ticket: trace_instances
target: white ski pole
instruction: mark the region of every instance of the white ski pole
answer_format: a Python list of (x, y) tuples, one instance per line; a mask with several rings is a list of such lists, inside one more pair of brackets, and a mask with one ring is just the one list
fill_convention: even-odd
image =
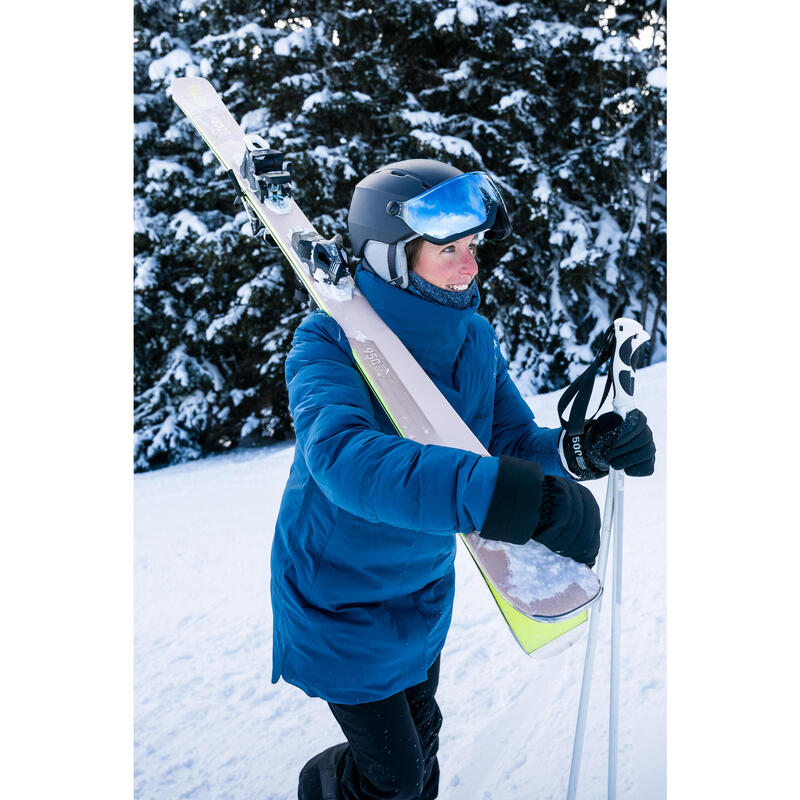
[[(595, 655), (598, 629), (603, 599), (603, 594), (590, 611), (589, 628), (581, 688), (578, 714), (572, 755), (567, 800), (575, 800), (583, 746)], [(601, 532), (601, 542), (597, 563), (600, 582), (604, 587), (614, 509), (614, 498), (613, 484), (609, 478), (606, 494)]]
[[(619, 711), (620, 644), (621, 636), (623, 519), (624, 515), (624, 471), (609, 470), (614, 492), (614, 578), (612, 598), (609, 740), (608, 800), (615, 800), (617, 783)], [(615, 320), (615, 350), (612, 364), (614, 392), (612, 404), (614, 410), (624, 418), (634, 406), (635, 373), (638, 360), (637, 350), (651, 338), (640, 324), (633, 320), (623, 318)]]
[[(598, 556), (598, 577), (604, 586), (610, 540), (614, 537), (614, 586), (612, 600), (611, 686), (609, 729), (609, 800), (615, 799), (616, 789), (618, 722), (619, 648), (621, 614), (622, 532), (624, 483), (622, 479), (624, 474), (610, 468), (601, 534), (601, 547)], [(637, 359), (633, 354), (650, 338), (637, 321), (621, 318), (614, 321), (615, 346), (611, 369), (614, 388), (613, 408), (624, 418), (633, 405), (634, 382)], [(568, 788), (568, 800), (575, 800), (587, 717), (602, 600), (592, 610), (589, 630)]]

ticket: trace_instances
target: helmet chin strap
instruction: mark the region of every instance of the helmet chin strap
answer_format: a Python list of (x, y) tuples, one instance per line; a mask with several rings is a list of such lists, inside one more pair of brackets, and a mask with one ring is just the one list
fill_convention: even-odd
[(369, 267), (380, 277), (389, 284), (405, 289), (409, 284), (407, 259), (405, 249), (405, 243), (419, 237), (415, 234), (396, 243), (390, 244), (369, 239), (364, 246), (364, 259)]

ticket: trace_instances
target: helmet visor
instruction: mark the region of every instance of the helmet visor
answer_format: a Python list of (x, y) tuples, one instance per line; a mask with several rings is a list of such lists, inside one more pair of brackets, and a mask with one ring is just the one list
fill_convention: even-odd
[(511, 230), (505, 205), (498, 189), (485, 172), (471, 172), (450, 179), (405, 202), (391, 202), (386, 211), (400, 217), (416, 233), (436, 244), (446, 244), (473, 233), (491, 229), (492, 233), (488, 238), (505, 238)]

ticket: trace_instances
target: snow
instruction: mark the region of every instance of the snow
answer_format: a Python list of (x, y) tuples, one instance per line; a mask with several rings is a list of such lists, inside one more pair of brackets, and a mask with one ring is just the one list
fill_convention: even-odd
[(152, 121), (144, 121), (140, 122), (134, 123), (134, 139), (143, 139), (148, 136), (156, 134), (158, 130), (156, 123)]
[(422, 143), (435, 150), (440, 151), (444, 151), (452, 155), (469, 157), (476, 162), (480, 164), (482, 160), (479, 153), (470, 142), (465, 139), (458, 137), (446, 135), (440, 135), (433, 132), (417, 130), (411, 130), (411, 135)]
[[(574, 582), (580, 586), (588, 597), (594, 596), (596, 589), (596, 583), (588, 572), (571, 559), (558, 555), (539, 543), (535, 542), (525, 547), (506, 548), (514, 579), (509, 585), (509, 591), (516, 597), (522, 597), (533, 602), (546, 599), (568, 590)], [(496, 550), (502, 548), (502, 543), (483, 543), (483, 549)]]
[(548, 176), (543, 172), (539, 172), (537, 176), (536, 186), (532, 193), (532, 196), (542, 203), (546, 203), (549, 201), (552, 192), (550, 182)]
[(655, 88), (665, 89), (667, 85), (667, 71), (665, 67), (659, 66), (649, 71), (646, 78), (649, 85)]
[(474, 0), (458, 0), (457, 5), (459, 19), (465, 26), (470, 26), (478, 23), (478, 14), (476, 9)]
[(610, 62), (621, 62), (624, 58), (624, 43), (620, 37), (607, 37), (594, 48), (593, 55), (594, 60)]
[(261, 133), (269, 124), (270, 113), (268, 109), (264, 108), (258, 108), (247, 112), (241, 117), (240, 124), (244, 131), (250, 133)]
[(530, 93), (526, 90), (520, 89), (514, 91), (511, 93), (502, 97), (499, 102), (490, 108), (501, 111), (505, 110), (507, 107), (519, 105), (524, 99), (530, 96)]
[(434, 22), (434, 26), (437, 30), (443, 27), (452, 27), (455, 18), (456, 8), (450, 8), (439, 12), (436, 17)]
[[(303, 112), (311, 110), (318, 104), (329, 104), (333, 102), (341, 102), (345, 97), (345, 93), (338, 91), (332, 93), (327, 87), (324, 89), (311, 94), (303, 102), (302, 108)], [(366, 95), (362, 95), (368, 102), (370, 98)]]
[(207, 234), (208, 230), (207, 226), (199, 219), (195, 213), (187, 209), (183, 209), (172, 217), (169, 223), (169, 227), (178, 241), (185, 238), (190, 231), (200, 236)]
[(273, 48), (275, 54), (281, 56), (288, 56), (293, 48), (304, 50), (309, 47), (309, 29), (307, 27), (301, 31), (293, 31), (286, 36), (276, 41)]
[(198, 69), (193, 63), (191, 53), (184, 49), (178, 47), (162, 57), (152, 61), (148, 69), (148, 75), (153, 82), (161, 81), (168, 85), (173, 79), (184, 75), (193, 77), (198, 75)]
[[(135, 797), (140, 800), (169, 798), (295, 800), (297, 772), (308, 757), (343, 738), (325, 704), (284, 683), (270, 684), (272, 623), (269, 599), (269, 551), (280, 500), (293, 455), (293, 443), (262, 449), (246, 450), (135, 476)], [(586, 639), (548, 660), (527, 657), (512, 638), (464, 548), (458, 546), (455, 614), (442, 658), (441, 684), (437, 695), (444, 717), (440, 753), (442, 800), (541, 800), (565, 797)], [(665, 363), (640, 370), (637, 382), (639, 403), (653, 429), (658, 450), (657, 472), (652, 478), (625, 480), (624, 591), (622, 615), (619, 798), (665, 798)], [(610, 601), (604, 603), (578, 800), (606, 797)], [(528, 398), (541, 425), (557, 426), (557, 393)], [(587, 483), (602, 507), (606, 481)]]
[(585, 31), (588, 29), (579, 29), (575, 26), (569, 23), (555, 22), (537, 19), (532, 22), (531, 29), (543, 38), (547, 39), (551, 47), (555, 48), (560, 46), (570, 39), (579, 34), (586, 38)]
[(442, 79), (447, 82), (465, 80), (470, 76), (471, 71), (469, 62), (466, 60), (461, 62), (457, 70), (445, 72), (440, 75)]
[(144, 291), (157, 285), (157, 275), (159, 263), (155, 257), (151, 256), (142, 257), (138, 256), (134, 258), (135, 269), (134, 288), (139, 291)]
[(188, 167), (176, 161), (172, 161), (155, 158), (149, 159), (146, 177), (153, 179), (162, 179), (170, 175), (178, 172), (190, 179), (192, 178), (192, 172)]
[(425, 110), (411, 111), (403, 108), (400, 113), (401, 117), (416, 127), (426, 126), (434, 128), (439, 127), (446, 123), (447, 119), (444, 115), (437, 111), (432, 112)]

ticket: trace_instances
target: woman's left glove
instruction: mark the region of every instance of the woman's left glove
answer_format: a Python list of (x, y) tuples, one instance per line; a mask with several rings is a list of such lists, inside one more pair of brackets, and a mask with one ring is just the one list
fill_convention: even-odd
[(570, 437), (565, 433), (562, 437), (562, 452), (567, 469), (580, 480), (589, 480), (599, 478), (608, 474), (609, 467), (624, 471), (626, 475), (637, 477), (653, 475), (656, 451), (652, 433), (645, 416), (640, 410), (634, 409), (623, 418), (615, 412), (605, 413), (588, 424), (581, 435)]

